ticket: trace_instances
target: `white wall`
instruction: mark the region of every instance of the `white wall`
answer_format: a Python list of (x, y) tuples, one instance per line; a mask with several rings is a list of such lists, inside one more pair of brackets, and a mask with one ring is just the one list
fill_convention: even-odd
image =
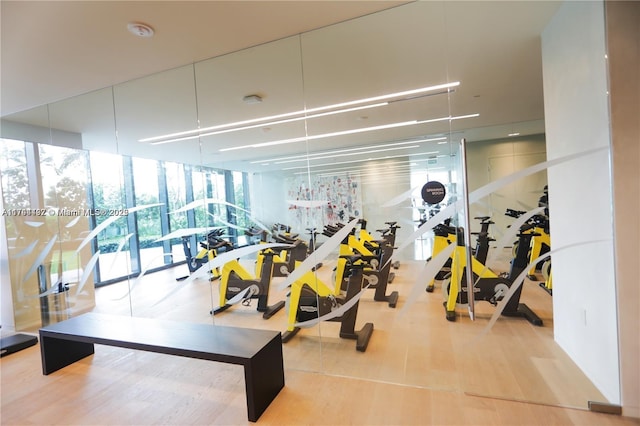
[(609, 403), (620, 404), (620, 378), (619, 374), (615, 279), (612, 236), (612, 200), (609, 150), (610, 143), (603, 3), (595, 2), (565, 2), (542, 33), (543, 69), (547, 155), (549, 160), (599, 147), (606, 148), (597, 153), (562, 165), (551, 167), (548, 171), (550, 213), (553, 250), (587, 241), (592, 243), (572, 247), (553, 255), (553, 278), (554, 332), (556, 341), (586, 374), (607, 399)]
[[(361, 217), (367, 219), (367, 228), (374, 237), (381, 235), (375, 230), (386, 228), (385, 222), (394, 221), (401, 227), (397, 232), (397, 241), (403, 241), (413, 232), (411, 200), (409, 199), (399, 205), (386, 208), (381, 207), (384, 203), (409, 190), (410, 186), (409, 176), (401, 175), (385, 174), (385, 161), (370, 163), (364, 166), (366, 176), (358, 177), (361, 191), (362, 207)], [(276, 173), (258, 173), (251, 176), (251, 209), (255, 216), (269, 227), (274, 223), (282, 223), (294, 226), (291, 222), (292, 217), (288, 211), (286, 179), (283, 175)], [(406, 258), (413, 258), (413, 248), (409, 247), (404, 254), (396, 253), (395, 259)], [(293, 231), (304, 235), (305, 229), (293, 229)], [(324, 238), (320, 237), (318, 241), (323, 242)]]
[(285, 186), (285, 180), (279, 173), (257, 173), (252, 175), (249, 183), (251, 196), (250, 200), (252, 212), (260, 222), (270, 228), (275, 223), (287, 223), (287, 205), (285, 196), (287, 192)]
[(1, 120), (0, 133), (3, 138), (40, 143), (59, 146), (76, 149), (82, 149), (82, 136), (78, 133), (69, 132), (61, 130), (53, 129), (14, 122), (6, 120)]
[[(411, 189), (410, 176), (406, 172), (394, 173), (389, 164), (394, 162), (385, 160), (368, 163), (362, 167), (363, 175), (361, 179), (363, 210), (362, 217), (367, 220), (367, 229), (374, 238), (381, 236), (376, 230), (387, 228), (386, 222), (396, 222), (400, 227), (396, 232), (396, 246), (404, 242), (415, 229), (412, 220), (413, 209), (409, 198), (397, 205), (389, 207), (381, 207), (386, 203)], [(413, 246), (409, 246), (402, 252), (395, 251), (393, 256), (394, 260), (414, 259)]]

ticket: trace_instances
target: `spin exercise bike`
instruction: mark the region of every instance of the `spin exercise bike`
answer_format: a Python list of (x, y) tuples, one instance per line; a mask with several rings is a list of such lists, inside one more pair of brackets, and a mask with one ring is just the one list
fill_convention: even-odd
[[(288, 324), (287, 329), (282, 335), (282, 340), (285, 344), (300, 331), (299, 323), (317, 320), (348, 303), (361, 291), (363, 283), (363, 269), (366, 265), (359, 256), (338, 257), (335, 288), (332, 288), (318, 279), (312, 271), (308, 272), (292, 284), (287, 298), (288, 314)], [(373, 323), (366, 323), (360, 330), (356, 331), (355, 326), (359, 302), (358, 300), (341, 315), (326, 320), (341, 323), (339, 337), (356, 340), (356, 349), (362, 352), (366, 350), (374, 328)], [(343, 295), (341, 288), (347, 289)]]
[[(307, 255), (307, 247), (302, 240), (297, 239), (289, 241), (289, 240), (278, 239), (277, 242), (293, 245), (291, 248), (283, 248), (276, 253), (272, 251), (273, 263), (273, 277), (287, 277), (293, 270), (297, 262), (303, 262)], [(256, 264), (256, 275), (260, 271), (265, 258), (262, 251), (258, 253)]]
[[(350, 233), (341, 243), (339, 251), (340, 255), (346, 257), (356, 255), (369, 264), (362, 271), (366, 286), (371, 289), (375, 290), (374, 297), (374, 301), (388, 302), (389, 307), (396, 308), (399, 295), (397, 291), (393, 291), (387, 295), (387, 285), (393, 281), (393, 273), (391, 270), (393, 263), (391, 259), (393, 253), (394, 247), (385, 240), (376, 241), (377, 248), (372, 247), (366, 243), (363, 245), (355, 245), (353, 240), (354, 236)], [(330, 230), (326, 229), (323, 234), (328, 236), (332, 235)], [(375, 268), (373, 265), (379, 265)], [(374, 251), (369, 250), (370, 247)]]
[[(215, 229), (207, 234), (206, 240), (200, 242), (200, 248), (197, 254), (193, 256), (190, 242), (191, 236), (182, 236), (182, 243), (187, 265), (190, 273), (193, 273), (205, 264), (213, 260), (219, 253), (228, 251), (234, 248), (232, 243), (222, 238), (225, 229)], [(210, 271), (211, 276), (210, 281), (220, 278), (220, 272), (218, 267)], [(189, 276), (186, 276), (175, 279), (180, 282), (184, 280)]]
[[(435, 257), (456, 239), (457, 228), (450, 226), (450, 218), (441, 223), (433, 227), (434, 236), (432, 252), (432, 256), (427, 261)], [(488, 236), (488, 232), (489, 226), (493, 223), (487, 215), (482, 217), (475, 217), (475, 219), (480, 220), (481, 228), (480, 232), (473, 232), (472, 235), (477, 235), (476, 247), (473, 251), (474, 256), (479, 262), (484, 264), (487, 258), (490, 241), (496, 241)], [(426, 288), (426, 292), (433, 292), (435, 287), (435, 281), (443, 281), (451, 271), (451, 266), (453, 257), (453, 253), (447, 260), (435, 277), (431, 279)]]
[[(486, 301), (495, 306), (502, 300), (516, 278), (524, 271), (528, 264), (528, 248), (533, 235), (528, 232), (534, 225), (525, 224), (521, 227), (518, 235), (519, 243), (516, 255), (511, 262), (510, 272), (499, 276), (474, 257), (470, 258), (472, 262), (471, 269), (474, 279), (473, 296), (475, 301)], [(462, 284), (466, 282), (466, 275), (469, 270), (466, 264), (466, 249), (464, 245), (464, 231), (458, 227), (457, 238), (457, 244), (454, 250), (452, 263), (451, 272), (443, 282), (442, 286), (445, 297), (444, 305), (446, 313), (446, 319), (450, 321), (456, 321), (455, 308), (468, 304), (468, 291), (467, 286)], [(544, 322), (525, 304), (520, 302), (522, 287), (521, 284), (502, 310), (502, 315), (510, 317), (521, 317), (526, 319), (533, 325), (542, 326)]]
[[(531, 229), (526, 232), (533, 234), (528, 249), (528, 257), (530, 262), (542, 255), (550, 251), (551, 246), (549, 228), (549, 221), (546, 215), (535, 215), (526, 222), (532, 225)], [(543, 262), (539, 262), (532, 266), (528, 273), (527, 277), (533, 281), (537, 281), (536, 271), (540, 270), (542, 272)], [(509, 209), (508, 209), (506, 215), (512, 217), (517, 218), (526, 213), (527, 212)], [(515, 256), (519, 243), (519, 241), (514, 244), (513, 252)]]
[(224, 264), (222, 268), (222, 273), (219, 291), (220, 299), (220, 306), (209, 313), (215, 315), (228, 309), (237, 303), (241, 303), (245, 306), (249, 306), (252, 299), (258, 299), (257, 307), (257, 311), (263, 313), (263, 318), (267, 320), (285, 306), (285, 301), (280, 301), (270, 306), (268, 304), (269, 291), (273, 268), (273, 260), (274, 252), (270, 250), (264, 250), (262, 255), (265, 259), (261, 266), (260, 275), (256, 277), (251, 276), (249, 272), (243, 267), (238, 260), (232, 260)]
[[(307, 228), (307, 231), (310, 235), (310, 240), (308, 245), (301, 239), (299, 239), (297, 234), (274, 234), (271, 239), (275, 242), (294, 246), (289, 248), (271, 249), (277, 251), (273, 258), (274, 264), (273, 277), (286, 277), (293, 271), (297, 263), (304, 261), (309, 254), (315, 250), (317, 233), (314, 228)], [(256, 275), (259, 272), (263, 258), (259, 252), (256, 262)], [(313, 270), (319, 269), (322, 265), (320, 262)]]
[[(447, 248), (452, 242), (456, 240), (456, 228), (449, 225), (451, 220), (449, 218), (442, 223), (438, 224), (433, 227), (434, 236), (432, 250), (432, 256), (427, 259), (427, 263), (441, 252)], [(442, 267), (435, 276), (435, 277), (431, 279), (427, 285), (426, 290), (428, 292), (433, 292), (435, 287), (435, 280), (440, 281), (444, 280), (451, 270), (452, 255), (450, 256)]]

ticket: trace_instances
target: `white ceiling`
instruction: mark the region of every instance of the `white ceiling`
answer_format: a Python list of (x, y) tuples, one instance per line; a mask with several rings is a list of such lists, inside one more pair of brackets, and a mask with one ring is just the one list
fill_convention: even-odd
[[(187, 152), (194, 153), (206, 164), (232, 164), (239, 169), (256, 169), (249, 161), (305, 151), (319, 151), (347, 145), (368, 145), (428, 135), (450, 134), (473, 140), (502, 137), (517, 130), (524, 135), (543, 132), (543, 108), (540, 34), (557, 8), (559, 2), (427, 2), (337, 1), (245, 2), (239, 1), (153, 2), (42, 2), (2, 0), (2, 116), (6, 119), (83, 134), (84, 147), (97, 150), (90, 140), (117, 121), (119, 153), (141, 156), (157, 153), (158, 158), (188, 161)], [(138, 141), (142, 138), (191, 129), (208, 126), (326, 105), (443, 83), (449, 81), (461, 81), (454, 93), (397, 102), (390, 106), (334, 116), (207, 137), (194, 141), (152, 146)], [(419, 120), (479, 113), (477, 118), (320, 139), (314, 142), (223, 152), (219, 149), (281, 139), (412, 120)], [(136, 38), (126, 31), (126, 23), (139, 20), (153, 26), (157, 34), (151, 39)], [(265, 98), (260, 105), (245, 105), (241, 97), (256, 92)], [(105, 89), (68, 101), (56, 102), (119, 83), (114, 92)], [(114, 97), (117, 101), (115, 116), (108, 106)], [(134, 80), (163, 70), (170, 70), (152, 77)], [(36, 106), (54, 103), (46, 112)]]
[[(407, 2), (399, 1), (122, 1), (112, 0), (90, 1), (12, 1), (3, 0), (1, 4), (2, 66), (2, 89), (1, 108), (2, 116), (158, 72), (221, 55), (389, 8)], [(135, 38), (127, 30), (128, 22), (144, 22), (155, 28), (155, 36), (150, 39)]]

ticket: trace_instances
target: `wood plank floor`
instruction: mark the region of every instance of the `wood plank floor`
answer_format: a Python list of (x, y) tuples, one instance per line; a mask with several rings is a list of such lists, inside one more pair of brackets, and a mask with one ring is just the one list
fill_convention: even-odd
[[(507, 425), (517, 424), (638, 425), (638, 421), (586, 411), (588, 400), (607, 401), (554, 342), (551, 297), (531, 281), (526, 284), (523, 300), (543, 318), (545, 327), (534, 327), (522, 319), (500, 318), (488, 333), (485, 329), (494, 307), (478, 304), (478, 319), (470, 321), (463, 309), (455, 323), (445, 321), (440, 290), (430, 294), (420, 290), (416, 302), (406, 309), (406, 300), (421, 275), (422, 262), (403, 262), (390, 289), (401, 292), (398, 309), (391, 309), (384, 303), (373, 301), (373, 290), (361, 299), (357, 326), (372, 321), (376, 327), (366, 353), (356, 352), (355, 342), (338, 338), (338, 323), (327, 323), (305, 330), (284, 346), (286, 387), (261, 418), (259, 424), (386, 425), (396, 424)], [(97, 346), (96, 354), (49, 376), (42, 376), (38, 346), (0, 359), (2, 425), (55, 424), (136, 424), (247, 424), (242, 367), (109, 347)], [(139, 281), (124, 282), (97, 290), (96, 311), (100, 312), (269, 329), (284, 331), (287, 323), (284, 310), (265, 321), (253, 306), (237, 306), (212, 318), (208, 311), (217, 304), (218, 283), (200, 279), (186, 285), (173, 279), (186, 273), (186, 266), (148, 275)], [(331, 264), (327, 264), (318, 273), (323, 280), (330, 280)], [(285, 292), (272, 291), (271, 302), (285, 298)], [(284, 278), (275, 278), (274, 287)]]

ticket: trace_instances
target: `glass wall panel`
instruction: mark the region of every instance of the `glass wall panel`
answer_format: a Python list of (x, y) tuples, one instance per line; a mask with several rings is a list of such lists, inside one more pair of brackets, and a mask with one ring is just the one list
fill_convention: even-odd
[[(68, 294), (74, 295), (74, 291), (92, 294), (92, 308), (109, 312), (110, 306), (103, 306), (102, 300), (93, 289), (102, 282), (127, 277), (130, 272), (126, 239), (128, 233), (126, 221), (122, 214), (124, 196), (121, 191), (123, 181), (121, 159), (115, 155), (117, 147), (112, 88), (107, 88), (49, 104), (48, 108), (50, 121), (51, 143), (57, 147), (74, 148), (73, 155), (83, 159), (83, 164), (69, 162), (73, 157), (67, 156), (65, 163), (70, 180), (75, 180), (83, 174), (82, 191), (78, 191), (81, 196), (74, 200), (75, 208), (82, 208), (85, 216), (73, 222), (73, 226), (58, 220), (58, 232), (62, 235), (70, 231), (75, 233), (72, 248), (79, 253), (78, 260), (82, 273), (78, 283), (72, 285)], [(44, 154), (50, 151), (56, 152), (62, 149), (41, 145), (40, 172), (42, 177), (45, 199), (50, 196), (63, 200), (68, 197), (59, 185), (49, 190), (54, 174), (61, 172), (60, 167), (54, 164), (48, 165)], [(84, 312), (86, 309), (71, 313)], [(123, 305), (122, 311), (128, 311)]]
[(11, 292), (13, 303), (14, 318), (17, 330), (41, 325), (38, 279), (30, 280), (27, 273), (37, 256), (34, 252), (43, 233), (40, 229), (42, 224), (38, 225), (28, 213), (32, 205), (32, 193), (38, 191), (33, 188), (35, 179), (30, 177), (28, 166), (28, 151), (33, 152), (33, 144), (24, 142), (20, 140), (0, 139), (0, 171), (3, 199), (3, 216), (5, 227), (3, 233), (7, 239), (11, 282), (16, 284), (12, 285)]
[(48, 316), (55, 315), (56, 320), (66, 319), (71, 315), (93, 307), (95, 303), (93, 283), (85, 279), (85, 268), (88, 268), (87, 274), (91, 274), (91, 262), (92, 254), (90, 246), (81, 247), (84, 237), (88, 234), (89, 226), (90, 208), (88, 192), (89, 176), (89, 160), (87, 151), (50, 145), (40, 144), (38, 152), (44, 204), (47, 214), (42, 226), (42, 231), (50, 235), (50, 241), (56, 241), (51, 248), (50, 255), (45, 258), (39, 283), (41, 292), (52, 293), (53, 303), (40, 300), (44, 310), (48, 309)]
[[(607, 116), (602, 3), (504, 2), (413, 2), (399, 7), (161, 73), (2, 118), (0, 169), (5, 209), (40, 209), (5, 217), (17, 329), (32, 329), (86, 310), (283, 331), (286, 368), (477, 395), (582, 408), (588, 400), (618, 402), (616, 337)], [(584, 60), (587, 78), (571, 73)], [(526, 321), (523, 303), (541, 320)], [(465, 264), (473, 264), (469, 285)]]
[[(90, 151), (91, 186), (94, 208), (118, 211), (126, 208), (125, 202), (123, 164), (122, 157), (116, 154), (109, 154)], [(128, 240), (132, 235), (129, 231), (126, 219), (120, 219), (100, 231), (96, 237), (97, 246), (100, 253), (97, 268), (100, 276), (96, 283), (106, 282), (127, 277), (131, 272)], [(109, 218), (107, 215), (97, 215), (93, 217), (92, 229), (101, 228)]]
[[(7, 193), (4, 197), (4, 205), (6, 209), (19, 209), (28, 208), (30, 204), (30, 189), (28, 172), (27, 167), (27, 158), (25, 148), (25, 142), (17, 140), (6, 139), (2, 139), (2, 153), (0, 161), (2, 173), (2, 184), (3, 190)], [(15, 234), (17, 227), (10, 219), (7, 224), (7, 233)], [(16, 217), (14, 216), (5, 215), (9, 217)]]
[[(312, 109), (334, 104), (334, 113), (308, 117), (309, 154), (301, 164), (285, 163), (284, 167), (294, 176), (299, 171), (309, 184), (299, 186), (301, 191), (309, 191), (312, 200), (326, 200), (323, 208), (306, 217), (328, 235), (336, 235), (331, 226), (352, 223), (356, 226), (323, 261), (323, 267), (317, 271), (318, 278), (337, 290), (335, 303), (346, 311), (339, 321), (323, 321), (318, 325), (322, 346), (320, 365), (325, 373), (418, 386), (452, 389), (454, 385), (447, 380), (435, 346), (442, 337), (429, 329), (429, 312), (425, 305), (426, 278), (422, 270), (428, 255), (428, 229), (419, 229), (421, 211), (429, 217), (420, 192), (429, 179), (446, 179), (439, 183), (447, 188), (445, 203), (453, 196), (449, 156), (455, 153), (449, 138), (449, 95), (458, 83), (447, 74), (445, 50), (441, 44), (429, 41), (441, 39), (446, 34), (442, 3), (417, 2), (304, 34), (302, 44), (306, 106)], [(444, 159), (444, 174), (437, 176), (428, 172), (439, 155)]]
[[(162, 235), (162, 228), (160, 219), (161, 213), (161, 208), (144, 209), (135, 213), (136, 221), (137, 235), (140, 252), (140, 262), (143, 271), (162, 266), (165, 262), (162, 244), (159, 240)], [(158, 205), (159, 201), (158, 169), (159, 165), (157, 160), (143, 159), (133, 157), (132, 162), (135, 206)]]
[[(204, 295), (193, 296), (181, 280), (190, 272), (181, 266), (164, 270), (174, 261), (173, 252), (182, 253), (179, 258), (185, 259), (185, 251), (182, 245), (182, 236), (191, 226), (194, 220), (186, 210), (188, 206), (187, 183), (191, 184), (186, 175), (176, 163), (199, 167), (201, 155), (199, 141), (190, 139), (177, 143), (162, 143), (164, 135), (197, 129), (196, 97), (193, 66), (189, 65), (114, 86), (113, 91), (118, 140), (118, 153), (123, 157), (124, 191), (129, 232), (133, 234), (129, 241), (129, 249), (132, 278), (113, 287), (114, 296), (130, 302), (130, 314), (136, 316), (173, 318), (183, 320), (189, 320), (189, 313), (194, 312), (192, 304)], [(205, 288), (204, 299), (210, 300), (210, 289)], [(190, 225), (183, 227), (171, 227), (179, 224)], [(173, 164), (168, 169), (165, 164)]]
[[(97, 247), (84, 241), (92, 229), (94, 217), (87, 149), (100, 145), (102, 151), (115, 152), (115, 142), (111, 89), (105, 89), (7, 116), (2, 117), (2, 133), (25, 142), (25, 164), (21, 167), (29, 178), (28, 185), (22, 190), (9, 192), (9, 201), (25, 191), (29, 194), (28, 207), (34, 209), (30, 213), (47, 213), (38, 216), (24, 215), (21, 222), (34, 232), (22, 232), (19, 240), (26, 244), (21, 250), (9, 254), (9, 263), (12, 276), (12, 290), (21, 307), (15, 310), (15, 326), (17, 330), (26, 330), (82, 312), (94, 306), (94, 280), (98, 278), (93, 272), (96, 259), (93, 255)], [(7, 227), (14, 226), (9, 219)], [(7, 198), (7, 187), (3, 191)]]
[[(222, 271), (222, 278), (213, 283), (215, 299), (207, 310), (214, 309), (215, 323), (287, 331), (296, 321), (289, 322), (288, 313), (291, 291), (286, 282), (288, 275), (296, 270), (296, 263), (306, 260), (308, 243), (305, 227), (308, 221), (303, 217), (290, 214), (301, 200), (290, 195), (295, 186), (282, 171), (278, 158), (290, 156), (305, 156), (307, 151), (304, 92), (300, 38), (296, 36), (230, 54), (196, 64), (196, 78), (198, 90), (198, 114), (201, 125), (201, 138), (203, 150), (203, 165), (226, 171), (217, 175), (217, 199), (214, 204), (220, 213), (216, 223), (225, 227), (219, 238), (230, 241), (236, 247), (233, 252), (245, 254), (229, 258)], [(285, 361), (291, 368), (319, 370), (320, 341), (317, 328), (310, 333), (316, 338), (291, 341), (285, 348)], [(254, 296), (242, 296), (257, 281), (259, 290)], [(267, 251), (253, 243), (261, 241), (273, 247)], [(273, 246), (291, 243), (297, 244), (295, 249)], [(309, 356), (300, 356), (301, 351)]]
[[(510, 52), (509, 59), (492, 78), (497, 82), (518, 80), (519, 91), (504, 91), (504, 85), (485, 85), (487, 91), (474, 93), (478, 108), (488, 109), (487, 103), (500, 102), (506, 106), (500, 117), (480, 117), (476, 127), (451, 126), (454, 135), (468, 140), (466, 147), (469, 208), (461, 218), (468, 222), (474, 235), (465, 234), (466, 250), (455, 250), (450, 271), (433, 293), (445, 294), (449, 318), (466, 338), (454, 342), (452, 360), (465, 393), (586, 409), (589, 401), (617, 401), (615, 343), (605, 344), (615, 333), (615, 303), (602, 303), (614, 299), (612, 266), (610, 210), (588, 200), (595, 187), (601, 199), (610, 200), (609, 156), (604, 39), (602, 4), (595, 2), (534, 7), (530, 4), (516, 2), (499, 5), (500, 12), (545, 18), (542, 22), (557, 14), (546, 29), (541, 27), (542, 39), (529, 33), (525, 25), (516, 33), (489, 3), (446, 3), (446, 16), (455, 16), (460, 27), (448, 30), (448, 49), (465, 51), (465, 66), (450, 59), (448, 71), (479, 74), (483, 63), (500, 59), (476, 56), (480, 48), (476, 34), (489, 24), (495, 36), (495, 52)], [(468, 311), (466, 256), (472, 251), (472, 280), (475, 304), (475, 321)], [(465, 114), (463, 97), (452, 97), (451, 115)], [(576, 62), (589, 64), (589, 83), (573, 71)], [(529, 49), (541, 53), (526, 61), (516, 60)], [(595, 364), (604, 362), (612, 374), (607, 379)], [(540, 120), (543, 89), (545, 121)], [(595, 222), (600, 223), (599, 231), (590, 232)], [(598, 276), (597, 290), (591, 287)]]
[[(170, 231), (188, 228), (189, 224), (190, 214), (193, 221), (192, 212), (186, 212), (178, 211), (187, 204), (188, 200), (193, 201), (193, 193), (191, 188), (187, 194), (187, 174), (190, 168), (184, 164), (169, 162), (163, 162), (166, 185), (168, 204), (168, 223)], [(170, 259), (165, 257), (165, 263), (177, 263), (186, 261), (186, 257), (181, 238), (174, 238), (169, 241), (172, 256)]]

